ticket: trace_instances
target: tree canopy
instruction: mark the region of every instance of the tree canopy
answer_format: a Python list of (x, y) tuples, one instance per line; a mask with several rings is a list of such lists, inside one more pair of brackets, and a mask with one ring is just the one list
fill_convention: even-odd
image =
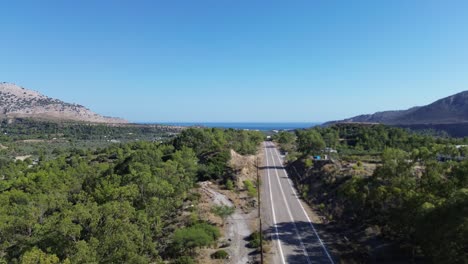
[[(315, 198), (329, 205), (321, 208), (329, 208), (328, 213), (338, 219), (346, 219), (347, 224), (352, 223), (356, 226), (379, 226), (385, 238), (410, 246), (416, 254), (421, 254), (434, 263), (468, 263), (468, 157), (463, 146), (467, 139), (451, 138), (411, 132), (404, 129), (377, 125), (342, 124), (326, 128), (315, 128), (310, 130), (298, 131), (297, 149), (306, 155), (323, 147), (322, 137), (327, 146), (336, 146), (341, 160), (358, 160), (357, 164), (363, 165), (358, 159), (372, 155), (370, 162), (378, 164), (371, 176), (364, 176), (358, 172), (354, 175), (334, 175), (334, 181), (326, 180), (330, 175), (317, 169), (316, 173), (323, 175), (322, 192), (314, 192)], [(310, 181), (304, 180), (306, 190), (312, 186)], [(339, 169), (329, 173), (341, 173)], [(336, 211), (336, 207), (342, 208)]]
[(172, 141), (160, 143), (146, 141), (112, 145), (103, 149), (67, 151), (50, 160), (42, 160), (35, 164), (30, 160), (16, 162), (7, 160), (0, 165), (0, 263), (152, 263), (171, 258), (174, 250), (180, 255), (193, 248), (207, 246), (217, 240), (220, 233), (215, 227), (203, 222), (181, 228), (180, 216), (196, 181), (206, 179), (222, 179), (228, 169), (229, 152), (231, 148), (241, 153), (254, 153), (263, 137), (255, 132), (213, 129), (187, 129)]

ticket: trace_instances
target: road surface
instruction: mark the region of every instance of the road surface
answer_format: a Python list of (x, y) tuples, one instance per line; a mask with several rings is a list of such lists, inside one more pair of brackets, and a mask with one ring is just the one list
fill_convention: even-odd
[(272, 250), (274, 253), (272, 262), (277, 264), (294, 263), (303, 263), (307, 264), (318, 263), (330, 263), (335, 264), (333, 258), (318, 234), (306, 211), (307, 205), (300, 200), (286, 171), (283, 166), (283, 161), (278, 150), (272, 142), (264, 142), (265, 159), (263, 171), (262, 188), (262, 211), (263, 227), (267, 235), (272, 241)]

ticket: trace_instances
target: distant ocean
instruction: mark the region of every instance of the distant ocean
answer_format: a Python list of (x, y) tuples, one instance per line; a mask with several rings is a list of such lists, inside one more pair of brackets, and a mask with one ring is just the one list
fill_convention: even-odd
[[(228, 122), (163, 122), (158, 124), (178, 126), (188, 126), (186, 127), (195, 126), (200, 126), (212, 128), (228, 128), (239, 129), (258, 130), (262, 131), (281, 130), (290, 130), (313, 127), (321, 124), (322, 123), (306, 122), (298, 122), (284, 123), (278, 122), (274, 123), (264, 122)], [(154, 122), (150, 124), (157, 124)]]

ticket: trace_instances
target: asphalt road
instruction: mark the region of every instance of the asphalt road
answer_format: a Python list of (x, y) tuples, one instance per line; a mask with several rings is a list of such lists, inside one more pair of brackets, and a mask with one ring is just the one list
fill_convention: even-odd
[(319, 236), (307, 212), (307, 205), (301, 201), (297, 194), (292, 182), (289, 178), (286, 171), (283, 166), (283, 161), (278, 150), (272, 142), (264, 142), (265, 160), (262, 179), (262, 210), (263, 228), (266, 232), (266, 235), (273, 241), (272, 250), (274, 253), (272, 262), (280, 264), (289, 263), (304, 263), (308, 264), (317, 263), (334, 263), (333, 258)]

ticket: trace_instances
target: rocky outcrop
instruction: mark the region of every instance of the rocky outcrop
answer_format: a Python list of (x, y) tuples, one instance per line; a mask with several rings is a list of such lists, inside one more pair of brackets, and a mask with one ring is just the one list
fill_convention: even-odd
[(17, 85), (9, 83), (0, 83), (0, 118), (4, 119), (29, 118), (42, 120), (65, 121), (76, 121), (96, 123), (129, 123), (125, 120), (120, 118), (106, 117), (93, 112), (82, 105), (67, 103), (60, 100), (51, 98), (41, 94), (38, 92), (26, 89)]

